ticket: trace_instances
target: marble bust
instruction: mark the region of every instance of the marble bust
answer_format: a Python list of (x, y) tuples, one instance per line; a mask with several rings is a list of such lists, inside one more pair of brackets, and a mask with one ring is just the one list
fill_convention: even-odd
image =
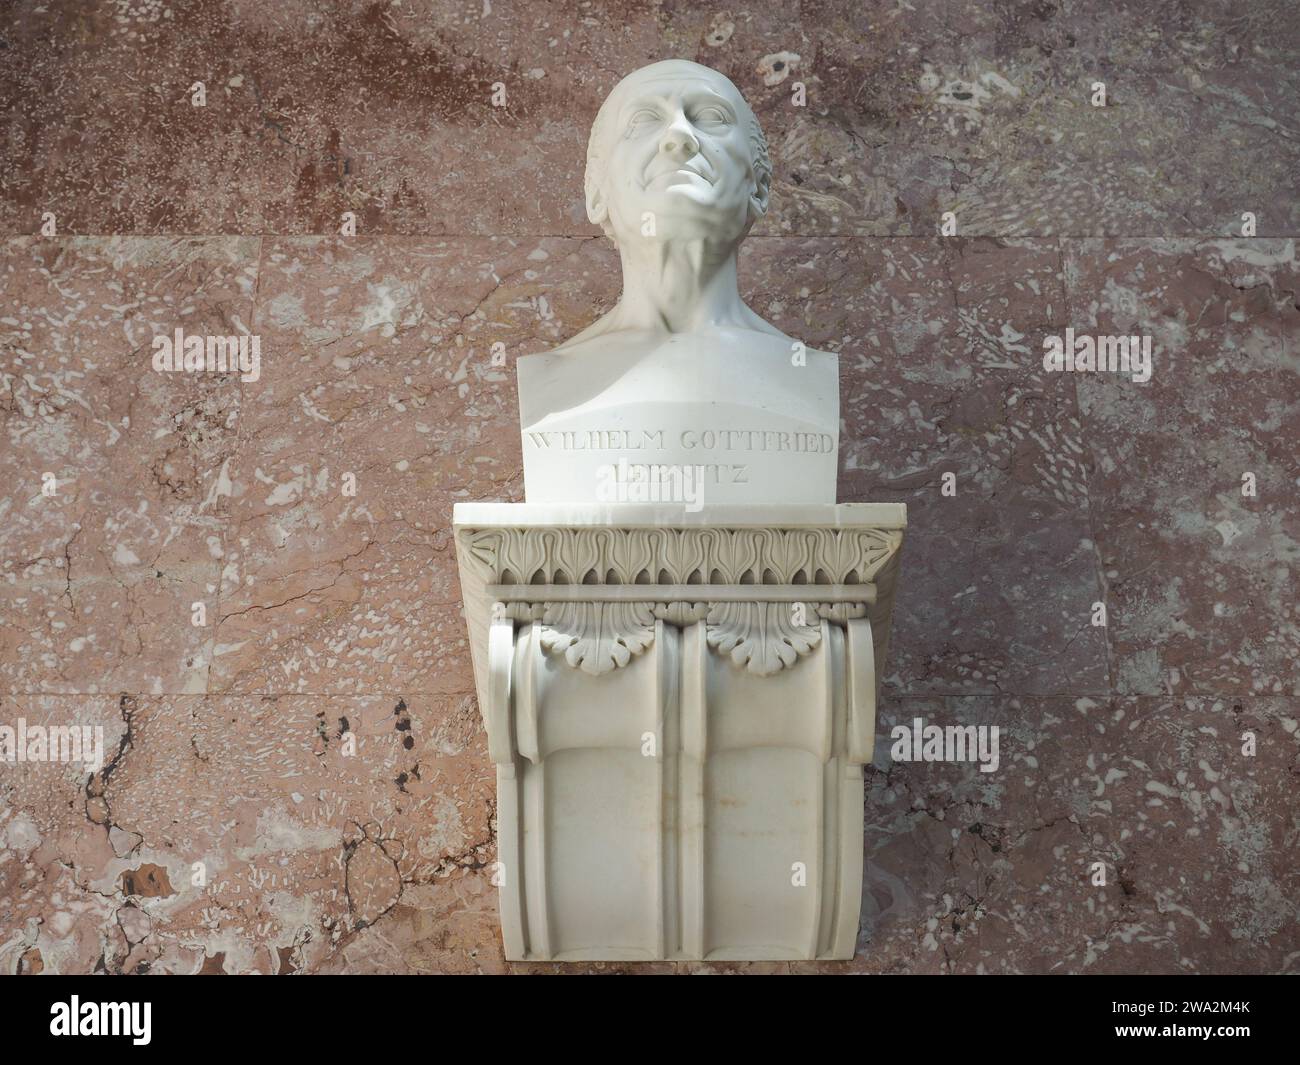
[(517, 360), (526, 496), (528, 503), (681, 502), (689, 509), (720, 503), (834, 503), (839, 419), (837, 356), (807, 348), (765, 321), (740, 299), (736, 260), (740, 244), (767, 208), (772, 172), (765, 140), (751, 108), (728, 78), (707, 67), (679, 59), (641, 67), (618, 83), (600, 107), (590, 134), (585, 177), (586, 213), (617, 244), (624, 286), (617, 306), (555, 350)]
[(739, 245), (767, 207), (772, 167), (755, 115), (730, 80), (694, 62), (668, 61), (647, 66), (620, 81), (600, 108), (591, 132), (586, 171), (586, 211), (619, 248), (624, 290), (614, 309), (552, 351), (518, 359), (526, 502), (455, 504), (455, 541), (476, 685), (497, 786), (497, 883), (505, 957), (527, 961), (851, 959), (857, 948), (862, 891), (865, 765), (873, 762), (877, 686), (884, 669), (906, 512), (902, 504), (837, 504), (838, 360), (783, 334), (741, 301), (736, 273)]

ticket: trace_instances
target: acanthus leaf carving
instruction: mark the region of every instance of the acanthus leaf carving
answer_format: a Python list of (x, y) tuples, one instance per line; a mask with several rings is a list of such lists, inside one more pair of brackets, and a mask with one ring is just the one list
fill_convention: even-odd
[(812, 539), (806, 530), (764, 529), (761, 536), (762, 556), (759, 564), (760, 574), (771, 573), (777, 583), (784, 584), (793, 583), (796, 575), (807, 572), (812, 558)]
[(572, 584), (583, 584), (590, 573), (595, 573), (598, 583), (604, 580), (603, 560), (612, 531), (607, 529), (586, 528), (575, 531), (574, 535), (562, 538), (556, 545), (557, 550), (549, 568), (549, 579), (555, 582), (562, 573)]
[(604, 571), (612, 571), (618, 581), (622, 583), (636, 583), (640, 574), (645, 571), (652, 583), (658, 577), (654, 570), (654, 544), (648, 530), (635, 530), (639, 535), (616, 535), (610, 530), (611, 535), (606, 540)]
[(624, 665), (651, 645), (654, 639), (655, 619), (649, 603), (619, 602), (564, 602), (548, 604), (544, 613), (540, 637), (543, 647), (553, 653), (563, 653), (567, 664), (593, 675), (601, 675)]
[(856, 550), (860, 560), (857, 566), (860, 582), (864, 583), (872, 581), (876, 575), (892, 558), (896, 558), (901, 544), (901, 534), (872, 530), (858, 531)]
[(458, 541), (464, 547), (463, 558), (484, 581), (492, 581), (497, 579), (499, 573), (498, 560), (501, 556), (501, 547), (506, 533), (502, 530), (459, 530), (457, 533)]
[(706, 620), (706, 637), (708, 644), (723, 653), (729, 654), (734, 663), (760, 676), (766, 676), (793, 665), (801, 655), (806, 655), (821, 641), (820, 627), (804, 624), (796, 624), (790, 603), (748, 602), (721, 602), (711, 606)]
[(855, 545), (849, 537), (828, 529), (818, 529), (816, 535), (818, 541), (816, 569), (823, 574), (829, 583), (842, 583), (856, 567), (859, 561), (855, 553)]
[[(712, 566), (719, 572), (723, 583), (757, 583), (761, 581), (761, 572), (756, 572), (759, 568), (760, 549), (759, 538), (762, 530), (736, 529), (715, 544)], [(706, 573), (705, 580), (710, 579)]]
[[(791, 603), (761, 602), (696, 603), (678, 601), (658, 603), (614, 602), (568, 602), (547, 604), (542, 615), (541, 642), (546, 651), (563, 654), (568, 665), (597, 676), (624, 666), (653, 643), (656, 618), (680, 627), (705, 621), (707, 644), (753, 674), (767, 676), (794, 665), (798, 658), (811, 652), (821, 642), (820, 628), (815, 624), (800, 623)], [(839, 605), (813, 604), (813, 615), (838, 619)], [(860, 616), (859, 609), (844, 612), (852, 616)]]
[[(692, 574), (703, 570), (713, 542), (712, 529), (697, 530), (664, 528), (655, 531), (661, 567), (672, 583), (687, 583)], [(707, 580), (707, 574), (700, 579)]]
[(499, 571), (510, 571), (518, 583), (530, 584), (540, 571), (544, 579), (549, 579), (549, 563), (553, 553), (555, 534), (552, 530), (544, 530), (536, 535), (530, 535), (528, 530), (514, 528), (507, 530), (506, 539), (500, 544), (496, 562)]
[(715, 577), (724, 584), (867, 583), (896, 555), (902, 539), (900, 532), (884, 529), (724, 529), (711, 527), (595, 528), (541, 527), (462, 531), (468, 559), (487, 582), (508, 581), (516, 583), (636, 583), (645, 575), (649, 583), (712, 583)]
[(867, 615), (866, 605), (861, 603), (819, 603), (815, 604), (816, 615), (839, 625), (843, 625), (849, 620), (862, 618)]
[(656, 603), (653, 608), (654, 616), (678, 627), (683, 627), (704, 620), (710, 608), (709, 604), (701, 602), (675, 601), (671, 602)]
[(539, 604), (523, 602), (512, 602), (510, 603), (497, 603), (493, 605), (492, 612), (493, 621), (508, 618), (517, 622), (525, 623), (531, 621), (540, 621), (544, 615), (545, 608), (544, 604)]

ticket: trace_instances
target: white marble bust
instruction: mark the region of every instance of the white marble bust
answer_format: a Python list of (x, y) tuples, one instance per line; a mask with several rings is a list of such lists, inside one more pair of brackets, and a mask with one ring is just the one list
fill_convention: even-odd
[(737, 255), (740, 244), (768, 204), (771, 175), (766, 143), (753, 112), (733, 84), (719, 72), (692, 62), (673, 59), (643, 67), (621, 80), (602, 105), (591, 130), (585, 180), (587, 213), (619, 247), (623, 279), (622, 297), (612, 310), (555, 350), (517, 361), (527, 502), (672, 501), (698, 506), (721, 503), (835, 503), (838, 439), (838, 363), (835, 355), (808, 349), (759, 317), (738, 296)]

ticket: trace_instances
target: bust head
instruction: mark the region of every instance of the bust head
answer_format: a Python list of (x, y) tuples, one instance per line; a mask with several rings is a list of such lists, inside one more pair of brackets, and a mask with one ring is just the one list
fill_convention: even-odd
[(705, 240), (737, 244), (767, 208), (771, 171), (766, 142), (753, 112), (730, 80), (715, 70), (686, 60), (669, 60), (645, 66), (623, 78), (604, 101), (593, 124), (588, 149), (585, 181), (587, 213), (616, 243), (646, 239), (642, 218), (647, 211), (654, 215), (654, 240)]

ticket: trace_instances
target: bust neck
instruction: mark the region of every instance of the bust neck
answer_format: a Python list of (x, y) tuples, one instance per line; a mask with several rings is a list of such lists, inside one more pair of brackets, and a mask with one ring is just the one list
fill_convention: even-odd
[(715, 242), (706, 239), (662, 240), (643, 239), (619, 242), (624, 291), (612, 315), (612, 328), (668, 333), (699, 331), (711, 325), (751, 326), (753, 315), (739, 297), (737, 275), (737, 242)]

